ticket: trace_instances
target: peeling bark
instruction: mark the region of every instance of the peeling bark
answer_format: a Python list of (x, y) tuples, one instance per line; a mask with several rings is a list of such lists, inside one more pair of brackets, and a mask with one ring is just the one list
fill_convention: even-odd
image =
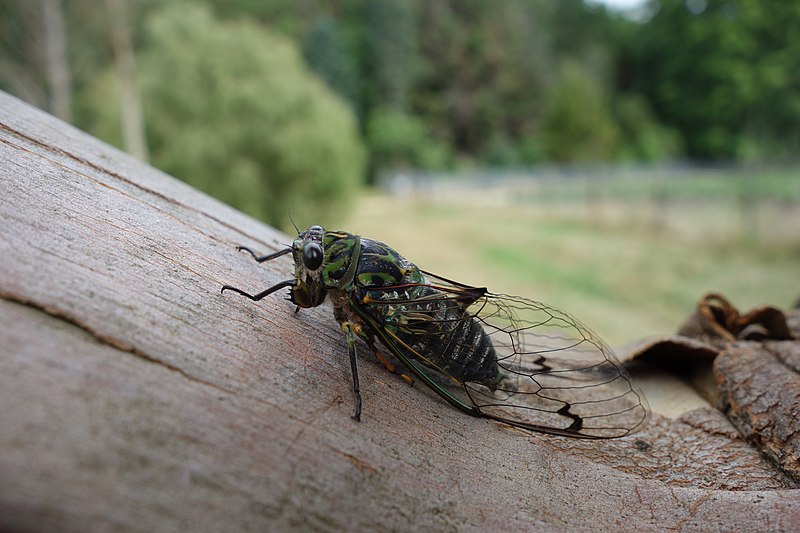
[(0, 92), (0, 405), (0, 530), (272, 530), (287, 529), (352, 530), (681, 530), (791, 530), (800, 520), (800, 501), (795, 483), (736, 436), (717, 411), (706, 409), (671, 418), (656, 413), (646, 431), (623, 439), (590, 442), (531, 433), (462, 414), (421, 387), (410, 387), (362, 352), (360, 366), (364, 410), (361, 424), (350, 419), (352, 396), (346, 345), (327, 305), (298, 313), (279, 297), (248, 306), (218, 293), (224, 283), (259, 289), (291, 276), (291, 260), (259, 265), (234, 249), (239, 244), (275, 251), (287, 237), (43, 113)]
[(728, 415), (744, 437), (753, 442), (778, 465), (796, 480), (800, 480), (800, 374), (790, 366), (800, 360), (800, 342), (774, 342), (763, 344), (748, 342), (734, 345), (720, 353), (714, 364), (714, 371), (719, 384), (721, 409)]

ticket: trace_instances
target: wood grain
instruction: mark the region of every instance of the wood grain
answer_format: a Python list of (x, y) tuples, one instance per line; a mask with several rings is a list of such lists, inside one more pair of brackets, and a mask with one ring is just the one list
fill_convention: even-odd
[[(461, 414), (419, 386), (411, 387), (387, 372), (363, 351), (359, 360), (364, 408), (361, 424), (351, 420), (352, 398), (346, 346), (328, 305), (298, 313), (279, 296), (256, 304), (218, 291), (225, 282), (256, 291), (291, 276), (288, 257), (260, 266), (234, 248), (241, 243), (267, 254), (289, 238), (8, 95), (0, 94), (0, 405), (0, 529), (24, 531), (258, 531), (294, 528), (321, 530), (616, 530), (788, 530), (800, 523), (800, 496), (794, 485), (762, 457), (750, 449), (715, 421), (694, 422), (655, 415), (646, 431), (628, 438), (599, 443), (534, 434)], [(729, 454), (746, 458), (741, 469), (719, 467)]]

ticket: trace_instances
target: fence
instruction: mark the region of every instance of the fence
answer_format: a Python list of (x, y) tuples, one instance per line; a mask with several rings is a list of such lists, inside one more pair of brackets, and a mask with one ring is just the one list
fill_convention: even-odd
[(742, 238), (766, 242), (777, 241), (785, 245), (787, 241), (800, 245), (800, 167), (755, 167), (674, 165), (659, 167), (620, 166), (551, 166), (528, 169), (506, 170), (486, 169), (463, 172), (394, 171), (383, 175), (377, 184), (385, 193), (398, 198), (410, 198), (438, 203), (452, 203), (472, 207), (526, 207), (556, 209), (580, 213), (601, 221), (619, 220), (625, 223), (644, 223), (657, 230), (672, 228), (691, 231), (691, 225), (701, 226), (706, 237)]

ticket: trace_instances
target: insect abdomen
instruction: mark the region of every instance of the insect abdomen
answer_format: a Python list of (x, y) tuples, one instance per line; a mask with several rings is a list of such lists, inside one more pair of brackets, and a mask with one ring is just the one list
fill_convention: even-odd
[(425, 278), (417, 267), (385, 244), (367, 239), (362, 239), (358, 266), (355, 277), (356, 284), (366, 290), (397, 286), (395, 291), (377, 290), (369, 294), (371, 299), (398, 302), (382, 308), (378, 321), (390, 325), (395, 333), (414, 353), (410, 354), (412, 358), (432, 367), (437, 367), (460, 380), (484, 384), (493, 389), (497, 382), (499, 374), (495, 350), (490, 339), (479, 322), (474, 319), (465, 309), (477, 296), (465, 293), (465, 299), (461, 301), (430, 286), (424, 284)]
[(462, 306), (452, 299), (436, 299), (436, 291), (426, 286), (425, 291), (431, 293), (423, 295), (420, 303), (407, 304), (404, 315), (409, 316), (416, 316), (420, 318), (409, 321), (398, 329), (398, 337), (430, 364), (463, 381), (479, 383), (493, 389), (497, 382), (499, 374), (496, 353), (489, 336), (478, 321), (473, 318)]
[(493, 388), (498, 372), (495, 350), (489, 337), (478, 322), (468, 317), (457, 323), (451, 336), (451, 341), (442, 349), (441, 358), (445, 360), (450, 372), (466, 381), (472, 381), (482, 383)]

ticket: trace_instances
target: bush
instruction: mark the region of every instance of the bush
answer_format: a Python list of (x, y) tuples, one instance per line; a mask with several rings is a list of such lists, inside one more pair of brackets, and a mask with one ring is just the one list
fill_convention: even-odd
[(661, 125), (655, 118), (646, 100), (640, 95), (624, 95), (617, 98), (615, 106), (615, 113), (620, 127), (622, 138), (622, 145), (620, 153), (620, 160), (653, 163), (668, 161), (680, 157), (682, 153), (681, 137), (677, 131)]
[(559, 80), (554, 88), (544, 121), (544, 142), (546, 154), (550, 159), (559, 162), (587, 162), (604, 161), (613, 158), (617, 150), (619, 137), (618, 128), (612, 114), (608, 98), (600, 83), (578, 64), (573, 62), (567, 62), (561, 67)]
[[(249, 22), (218, 22), (203, 5), (172, 3), (146, 21), (144, 43), (137, 65), (145, 111), (149, 149), (154, 165), (248, 213), (277, 226), (287, 227), (289, 211), (300, 226), (331, 221), (346, 205), (363, 180), (365, 154), (351, 110), (306, 68), (294, 43)], [(100, 112), (94, 128), (102, 132), (115, 119)]]
[(452, 165), (452, 155), (449, 146), (432, 138), (423, 120), (403, 112), (385, 108), (378, 108), (371, 113), (367, 126), (367, 137), (376, 170), (414, 167), (428, 169), (444, 169)]

